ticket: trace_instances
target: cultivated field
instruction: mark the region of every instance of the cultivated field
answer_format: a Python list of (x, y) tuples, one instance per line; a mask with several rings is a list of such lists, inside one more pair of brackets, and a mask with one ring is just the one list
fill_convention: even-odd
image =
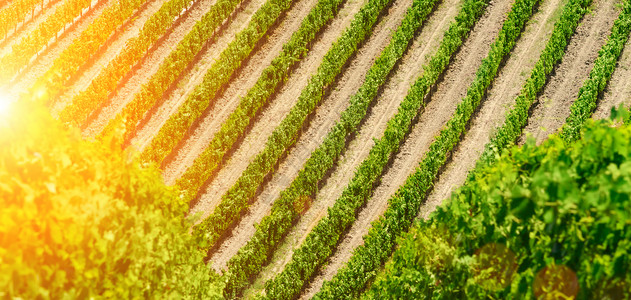
[[(208, 251), (209, 265), (226, 278), (225, 296), (283, 298), (335, 297), (330, 283), (351, 258), (366, 255), (356, 252), (375, 221), (387, 219), (392, 197), (420, 167), (433, 163), (427, 187), (420, 187), (420, 210), (408, 203), (405, 223), (391, 232), (396, 235), (405, 230), (414, 217), (425, 218), (462, 183), (485, 151), (496, 151), (531, 137), (540, 142), (558, 131), (572, 138), (586, 117), (606, 118), (612, 107), (631, 103), (631, 0), (117, 0), (0, 0), (0, 91), (10, 99), (43, 101), (56, 117), (89, 139), (119, 138), (139, 162), (159, 165), (166, 183), (181, 188), (181, 198), (190, 204), (190, 214), (199, 217), (191, 233), (205, 241), (201, 246)], [(443, 131), (450, 146), (435, 144)], [(432, 160), (435, 151), (446, 157)]]

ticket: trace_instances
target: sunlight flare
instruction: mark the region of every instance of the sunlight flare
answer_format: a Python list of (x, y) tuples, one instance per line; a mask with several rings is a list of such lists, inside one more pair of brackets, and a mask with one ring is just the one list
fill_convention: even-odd
[(10, 110), (10, 108), (14, 101), (13, 101), (12, 97), (9, 96), (9, 94), (3, 91), (0, 91), (0, 116), (5, 117), (7, 116)]

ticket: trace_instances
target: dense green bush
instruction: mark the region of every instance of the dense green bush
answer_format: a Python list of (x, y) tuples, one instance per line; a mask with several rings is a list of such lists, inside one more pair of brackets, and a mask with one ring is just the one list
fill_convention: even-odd
[(527, 299), (531, 298), (564, 299), (561, 294), (579, 299), (629, 299), (631, 295), (631, 261), (628, 253), (631, 246), (631, 214), (628, 208), (631, 202), (631, 126), (614, 127), (611, 121), (587, 122), (582, 140), (567, 145), (556, 135), (537, 147), (532, 139), (522, 147), (506, 151), (495, 164), (481, 169), (478, 177), (469, 181), (425, 221), (420, 222), (402, 241), (392, 260), (365, 296), (372, 298), (388, 297), (445, 299), (490, 297), (496, 299)]
[(41, 107), (35, 108), (23, 104), (12, 107), (11, 111), (0, 116), (0, 298), (45, 299), (86, 299), (94, 296), (119, 299), (138, 298), (212, 298), (219, 294), (221, 287), (213, 283), (217, 276), (210, 272), (203, 261), (204, 253), (199, 251), (189, 231), (190, 225), (184, 218), (188, 205), (175, 200), (177, 192), (165, 186), (156, 170), (140, 169), (136, 163), (130, 163), (116, 142), (101, 144), (83, 141), (77, 132), (68, 132)]

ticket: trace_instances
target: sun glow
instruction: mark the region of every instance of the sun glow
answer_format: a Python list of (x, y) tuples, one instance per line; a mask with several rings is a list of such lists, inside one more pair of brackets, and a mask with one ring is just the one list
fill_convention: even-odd
[(0, 116), (5, 117), (6, 117), (9, 112), (10, 112), (10, 108), (14, 102), (10, 96), (6, 93), (4, 91), (0, 91)]

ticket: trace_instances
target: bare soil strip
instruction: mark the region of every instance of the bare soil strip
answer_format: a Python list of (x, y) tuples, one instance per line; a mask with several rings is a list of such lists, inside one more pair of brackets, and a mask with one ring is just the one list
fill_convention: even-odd
[(240, 248), (245, 245), (254, 233), (254, 224), (260, 222), (263, 217), (269, 214), (272, 203), (277, 199), (281, 191), (289, 186), (313, 151), (317, 148), (324, 139), (326, 135), (339, 119), (342, 111), (348, 106), (350, 98), (364, 81), (366, 73), (377, 57), (390, 41), (391, 35), (400, 24), (412, 3), (407, 3), (403, 1), (394, 4), (376, 27), (371, 36), (360, 49), (356, 57), (352, 59), (349, 65), (335, 85), (335, 89), (326, 97), (310, 122), (309, 126), (302, 134), (295, 147), (290, 150), (287, 157), (280, 165), (276, 174), (268, 183), (263, 186), (262, 192), (255, 201), (248, 214), (233, 231), (233, 236), (225, 241), (212, 258), (214, 267), (218, 270), (223, 269), (230, 258), (237, 253)]
[(318, 0), (303, 0), (297, 2), (287, 13), (281, 24), (274, 28), (262, 46), (257, 48), (255, 52), (243, 66), (236, 78), (231, 81), (225, 91), (220, 94), (215, 105), (200, 118), (199, 125), (195, 127), (191, 135), (185, 138), (178, 147), (176, 155), (164, 168), (163, 175), (167, 184), (173, 184), (208, 146), (225, 121), (238, 105), (240, 101), (255, 84), (262, 72), (282, 50), (283, 45), (290, 39), (292, 35), (301, 25), (302, 21), (316, 4)]
[(77, 22), (70, 27), (63, 34), (59, 36), (58, 40), (40, 54), (30, 66), (12, 83), (9, 91), (12, 95), (17, 97), (20, 93), (29, 89), (35, 81), (47, 71), (52, 65), (54, 61), (84, 30), (100, 16), (102, 12), (117, 0), (104, 0), (86, 14)]
[[(149, 143), (151, 137), (157, 133), (163, 123), (167, 120), (171, 113), (177, 111), (178, 107), (202, 80), (207, 70), (215, 59), (234, 37), (236, 33), (243, 29), (256, 10), (263, 4), (263, 0), (246, 1), (243, 10), (232, 17), (220, 32), (218, 36), (213, 37), (199, 55), (199, 59), (193, 62), (191, 68), (184, 71), (184, 75), (179, 80), (175, 89), (167, 94), (156, 110), (151, 112), (148, 120), (140, 130), (140, 134), (150, 131), (154, 134), (147, 135), (145, 143)], [(199, 5), (193, 8), (189, 15), (176, 26), (150, 55), (146, 57), (144, 62), (118, 90), (116, 94), (110, 99), (110, 104), (99, 111), (97, 115), (84, 131), (84, 136), (94, 136), (102, 131), (109, 121), (115, 117), (136, 94), (158, 69), (160, 65), (176, 47), (179, 42), (191, 31), (194, 26), (217, 0), (202, 0)]]
[(219, 35), (213, 38), (212, 43), (207, 46), (199, 55), (199, 59), (193, 62), (193, 65), (188, 70), (184, 71), (184, 76), (176, 83), (177, 85), (174, 90), (168, 93), (163, 100), (149, 113), (149, 117), (140, 123), (136, 135), (131, 141), (131, 145), (140, 152), (147, 146), (172, 114), (176, 113), (180, 106), (203, 80), (207, 72), (219, 57), (221, 53), (229, 44), (240, 31), (246, 28), (252, 17), (255, 13), (265, 2), (264, 0), (253, 0), (246, 3), (242, 3), (243, 6), (236, 9), (243, 11), (237, 13), (234, 17), (228, 19), (225, 29), (221, 31)]
[[(431, 39), (437, 39), (434, 43), (419, 38), (415, 39), (413, 50), (404, 57), (401, 65), (389, 82), (356, 138), (350, 144), (334, 171), (319, 192), (314, 204), (289, 234), (281, 247), (272, 258), (272, 263), (265, 268), (255, 283), (260, 286), (267, 280), (283, 269), (285, 264), (291, 259), (294, 248), (300, 245), (312, 228), (326, 213), (327, 208), (334, 203), (352, 177), (356, 168), (368, 154), (373, 144), (373, 139), (381, 136), (390, 117), (395, 114), (399, 103), (403, 100), (410, 86), (419, 75), (426, 55), (431, 55), (431, 47), (437, 47), (438, 42), (442, 37), (441, 33), (427, 32)], [(473, 80), (476, 71), (500, 27), (502, 22), (512, 3), (508, 0), (503, 0), (507, 3), (491, 3), (484, 15), (475, 27), (470, 37), (465, 43), (462, 50), (450, 67), (445, 77), (445, 81), (438, 86), (435, 96), (421, 119), (437, 121), (444, 121), (435, 129), (436, 133), (450, 117), (458, 102), (466, 92), (466, 82)], [(376, 214), (375, 219), (385, 208), (387, 199), (381, 190), (389, 184), (377, 186), (373, 197), (362, 211), (354, 224), (339, 246), (337, 252), (346, 252), (355, 247), (349, 241), (348, 237), (355, 236), (361, 241), (362, 234), (356, 236), (358, 230), (367, 230), (370, 216)], [(412, 166), (395, 165), (386, 172), (383, 181), (389, 183), (407, 168), (411, 174), (417, 164), (413, 162)], [(403, 143), (401, 154), (405, 157), (415, 152), (416, 161), (420, 160), (421, 154), (416, 155), (422, 143), (416, 144), (410, 149), (409, 143)], [(442, 13), (437, 12), (430, 19), (445, 20), (444, 7), (449, 7), (449, 14), (455, 15), (458, 11), (458, 5), (443, 5), (439, 9)], [(320, 273), (306, 291), (307, 295), (318, 291), (325, 277)], [(413, 139), (417, 134), (429, 133), (425, 147), (429, 146), (430, 140), (434, 135), (427, 130), (419, 130), (418, 125), (408, 139)], [(341, 266), (341, 262), (336, 266), (332, 265), (336, 259), (329, 262), (324, 272), (334, 271)], [(439, 30), (444, 31), (453, 19), (447, 18)], [(375, 199), (382, 199), (383, 205), (376, 204)], [(401, 183), (408, 175), (403, 174)], [(397, 186), (390, 186), (394, 192)], [(426, 47), (418, 47), (419, 43)]]
[(51, 110), (55, 117), (65, 106), (70, 105), (70, 102), (75, 95), (88, 88), (90, 84), (103, 69), (122, 51), (129, 40), (138, 36), (144, 25), (152, 15), (156, 13), (167, 0), (159, 0), (157, 1), (150, 1), (144, 8), (126, 27), (119, 31), (120, 33), (115, 39), (109, 42), (99, 55), (95, 58), (93, 63), (76, 79), (65, 94), (60, 97), (55, 106)]
[(341, 8), (339, 12), (312, 47), (308, 54), (298, 65), (286, 83), (280, 90), (275, 97), (255, 121), (252, 128), (217, 175), (206, 188), (191, 213), (202, 212), (202, 218), (207, 217), (219, 202), (223, 194), (234, 184), (250, 162), (264, 147), (269, 136), (287, 114), (298, 98), (302, 89), (306, 86), (311, 75), (315, 73), (323, 58), (331, 45), (351, 22), (354, 15), (363, 5), (364, 0), (349, 0)]
[(40, 6), (36, 6), (38, 11), (35, 14), (34, 18), (31, 19), (30, 14), (27, 18), (27, 21), (18, 26), (17, 32), (11, 33), (7, 36), (7, 39), (0, 41), (0, 57), (4, 56), (11, 52), (13, 46), (19, 42), (25, 37), (27, 36), (34, 30), (51, 15), (54, 13), (57, 8), (63, 4), (64, 0), (52, 0), (45, 3), (43, 13), (39, 10)]
[(570, 107), (578, 95), (578, 91), (591, 70), (600, 49), (606, 42), (614, 22), (620, 11), (616, 6), (617, 0), (595, 0), (593, 4), (594, 9), (584, 17), (566, 50), (563, 60), (549, 80), (542, 94), (537, 100), (531, 115), (518, 144), (523, 144), (529, 134), (539, 143), (546, 139), (548, 135), (557, 132), (565, 122), (570, 112)]
[(472, 121), (468, 132), (453, 154), (428, 197), (425, 205), (420, 208), (419, 217), (425, 218), (451, 194), (453, 190), (464, 183), (468, 173), (474, 166), (492, 135), (494, 131), (505, 119), (505, 114), (511, 108), (523, 85), (526, 81), (551, 35), (555, 23), (559, 18), (567, 0), (544, 0), (530, 21), (512, 53), (499, 73), (487, 97), (482, 103), (479, 111)]
[(601, 119), (609, 117), (612, 107), (617, 107), (623, 102), (627, 107), (631, 102), (631, 38), (626, 44), (619, 61), (608, 86), (604, 92), (604, 96), (600, 101), (593, 116), (596, 119)]
[[(410, 51), (403, 61), (398, 71), (384, 90), (371, 117), (375, 118), (380, 115), (379, 125), (371, 125), (371, 119), (362, 127), (362, 131), (367, 131), (373, 128), (378, 128), (366, 133), (370, 139), (380, 137), (385, 129), (387, 120), (396, 113), (396, 109), (407, 94), (409, 88), (422, 73), (421, 66), (426, 63), (433, 51), (437, 49), (441, 39), (461, 7), (462, 1), (451, 0), (444, 2), (414, 42)], [(383, 214), (387, 204), (387, 199), (383, 198), (383, 188), (377, 187), (374, 196), (368, 200), (366, 207), (362, 209), (357, 219), (323, 269), (316, 276), (302, 293), (301, 299), (307, 299), (313, 297), (321, 288), (324, 281), (330, 280), (350, 257), (353, 250), (363, 242), (362, 237), (369, 228), (370, 223)], [(363, 143), (364, 147), (359, 148), (351, 146), (345, 155), (349, 157), (358, 157), (352, 162), (352, 166), (345, 163), (339, 167), (345, 169), (341, 181), (344, 185), (339, 185), (334, 186), (336, 198), (332, 199), (330, 205), (339, 197), (345, 186), (350, 180), (359, 164), (368, 156), (370, 149), (374, 143), (370, 140), (366, 140), (360, 131), (361, 142), (355, 140), (354, 143)], [(392, 173), (400, 171), (398, 164), (394, 170), (386, 171), (382, 180), (386, 185), (386, 190), (396, 186), (388, 182), (392, 179)], [(389, 106), (385, 114), (378, 112), (378, 107)], [(417, 157), (405, 149), (404, 157)], [(326, 210), (321, 210), (318, 219), (326, 215)], [(311, 226), (318, 224), (316, 219)], [(331, 179), (338, 174), (336, 170)], [(305, 237), (309, 232), (303, 232)], [(476, 61), (476, 57), (471, 60)], [(436, 101), (441, 101), (435, 97)], [(329, 188), (325, 186), (323, 190)]]
[[(489, 46), (494, 40), (502, 25), (506, 15), (510, 11), (513, 1), (507, 0), (492, 1), (491, 5), (457, 55), (453, 65), (449, 69), (445, 76), (445, 80), (439, 84), (435, 93), (409, 135), (394, 158), (392, 163), (385, 172), (379, 184), (365, 206), (360, 212), (358, 218), (343, 239), (323, 270), (316, 277), (309, 288), (303, 296), (311, 296), (319, 291), (324, 281), (330, 280), (351, 256), (354, 249), (363, 243), (363, 236), (368, 232), (371, 223), (379, 218), (386, 211), (388, 204), (388, 200), (414, 171), (434, 138), (444, 126), (451, 117), (457, 105), (466, 94), (466, 90), (473, 79), (482, 60), (489, 51)], [(408, 92), (404, 90), (399, 92), (403, 96)], [(457, 8), (453, 13), (457, 13)]]

